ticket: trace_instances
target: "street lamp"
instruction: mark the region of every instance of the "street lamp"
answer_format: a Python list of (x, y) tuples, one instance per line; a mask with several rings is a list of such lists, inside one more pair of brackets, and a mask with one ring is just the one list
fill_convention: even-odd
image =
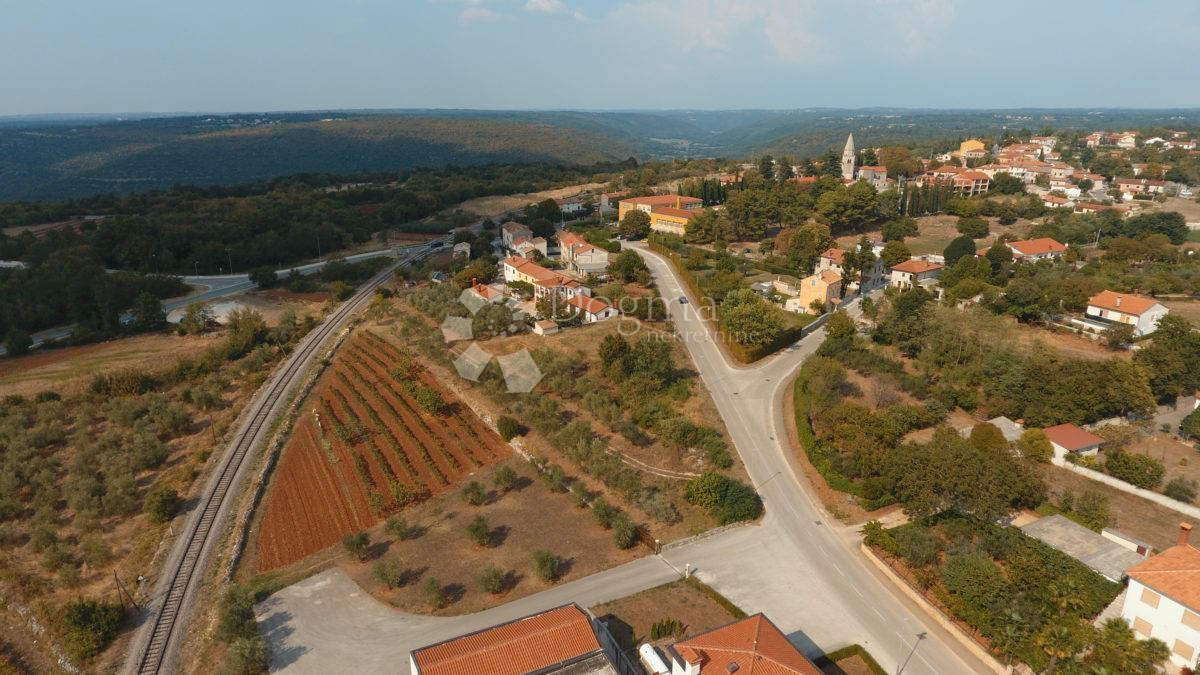
[(897, 671), (896, 675), (901, 675), (907, 665), (915, 653), (919, 645), (927, 636), (927, 632), (921, 632), (916, 635), (917, 639), (912, 648), (907, 658)]

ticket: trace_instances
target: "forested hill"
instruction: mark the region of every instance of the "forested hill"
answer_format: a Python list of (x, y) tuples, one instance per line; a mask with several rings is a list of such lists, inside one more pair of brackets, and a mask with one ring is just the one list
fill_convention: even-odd
[(839, 149), (850, 131), (860, 146), (890, 144), (940, 147), (969, 136), (998, 137), (1007, 131), (1185, 128), (1200, 128), (1200, 110), (1064, 109), (948, 110), (811, 108), (802, 110), (660, 111), (515, 111), (419, 110), (236, 114), (144, 117), (137, 119), (55, 116), (38, 119), (0, 119), (0, 201), (65, 199), (103, 193), (125, 194), (181, 184), (204, 185), (244, 183), (304, 172), (345, 173), (492, 163), (543, 162), (578, 166), (627, 158), (662, 159), (677, 157), (749, 157), (763, 153), (801, 158)]
[(177, 117), (66, 126), (60, 123), (35, 127), (0, 127), (0, 201), (61, 199), (104, 193), (131, 193), (183, 184), (204, 185), (239, 183), (304, 172), (341, 173), (497, 163), (523, 163), (584, 164), (623, 159), (640, 153), (618, 133), (603, 134), (589, 129), (534, 120), (503, 119), (497, 116), (359, 115), (234, 115), (215, 117)]

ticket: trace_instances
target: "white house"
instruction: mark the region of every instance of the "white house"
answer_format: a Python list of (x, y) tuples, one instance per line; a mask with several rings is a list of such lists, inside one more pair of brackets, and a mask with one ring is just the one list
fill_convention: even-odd
[(538, 237), (526, 238), (522, 237), (517, 239), (515, 244), (512, 248), (523, 257), (531, 257), (533, 251), (537, 251), (545, 258), (548, 254), (548, 243), (546, 239), (542, 237)]
[(1129, 580), (1121, 616), (1128, 622), (1139, 637), (1161, 639), (1171, 651), (1171, 662), (1181, 668), (1195, 665), (1200, 648), (1200, 550), (1188, 542), (1192, 525), (1181, 522), (1178, 544), (1128, 569)]
[[(861, 289), (870, 290), (883, 285), (886, 277), (885, 270), (881, 256), (883, 248), (882, 244), (874, 242), (870, 245), (875, 258), (872, 268), (862, 271)], [(816, 274), (826, 270), (834, 272), (844, 277), (846, 276), (844, 268), (845, 258), (845, 251), (839, 248), (830, 248), (820, 255), (815, 270)], [(853, 281), (849, 285), (853, 288)]]
[(1007, 246), (1011, 249), (1014, 259), (1031, 261), (1060, 258), (1067, 249), (1065, 245), (1051, 238), (1044, 237), (1030, 240), (1022, 240), (1007, 242)]
[(589, 243), (581, 236), (572, 232), (562, 231), (557, 236), (559, 242), (560, 256), (567, 269), (582, 275), (592, 274), (601, 275), (605, 274), (609, 262), (608, 252)]
[(607, 303), (599, 299), (580, 295), (573, 295), (568, 298), (567, 303), (576, 309), (582, 317), (583, 323), (588, 324), (605, 320), (617, 315), (617, 310)]
[(516, 245), (520, 239), (533, 239), (533, 234), (529, 227), (514, 221), (505, 222), (501, 227), (501, 234), (502, 242), (505, 248), (511, 250), (516, 250)]
[[(820, 675), (821, 671), (789, 641), (785, 634), (763, 614), (759, 613), (676, 643), (667, 648), (665, 661), (670, 662), (670, 675), (752, 675), (756, 673), (775, 675)], [(644, 658), (654, 664), (654, 669), (665, 660)]]
[(912, 288), (924, 281), (937, 279), (944, 265), (917, 259), (911, 259), (891, 267), (889, 285), (904, 290)]
[(1084, 455), (1095, 455), (1106, 440), (1071, 423), (1065, 423), (1043, 429), (1045, 434), (1053, 449), (1056, 457), (1063, 457), (1072, 453)]
[(540, 299), (548, 293), (554, 293), (562, 297), (567, 297), (579, 295), (591, 296), (591, 289), (586, 286), (562, 273), (544, 268), (530, 260), (520, 257), (513, 256), (505, 259), (502, 266), (505, 281), (510, 283), (517, 281), (528, 283), (534, 287), (534, 299)]
[(562, 213), (566, 215), (570, 215), (578, 213), (584, 210), (585, 206), (581, 198), (577, 196), (560, 199), (555, 199), (556, 203)]
[(1085, 314), (1087, 318), (1107, 323), (1120, 323), (1133, 326), (1135, 338), (1155, 331), (1159, 321), (1168, 314), (1168, 309), (1152, 298), (1133, 294), (1119, 293), (1113, 291), (1105, 290), (1089, 299)]

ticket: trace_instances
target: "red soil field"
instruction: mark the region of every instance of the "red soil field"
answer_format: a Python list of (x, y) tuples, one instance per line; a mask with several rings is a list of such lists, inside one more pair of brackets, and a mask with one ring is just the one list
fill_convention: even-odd
[[(283, 452), (266, 496), (257, 539), (258, 570), (265, 571), (280, 568), (340, 542), (344, 535), (369, 528), (405, 505), (451, 488), (461, 477), (508, 456), (508, 446), (467, 407), (454, 399), (427, 371), (412, 365), (412, 359), (367, 330), (342, 346), (301, 415)], [(441, 412), (430, 413), (413, 398), (413, 390), (436, 391), (446, 403)]]

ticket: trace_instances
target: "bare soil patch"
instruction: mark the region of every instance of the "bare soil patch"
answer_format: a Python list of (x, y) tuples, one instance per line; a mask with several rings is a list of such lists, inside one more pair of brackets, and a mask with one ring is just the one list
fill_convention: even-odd
[(1167, 307), (1170, 313), (1187, 319), (1194, 324), (1200, 324), (1200, 301), (1172, 300), (1159, 300), (1163, 305)]
[(1112, 520), (1110, 527), (1146, 542), (1160, 550), (1175, 544), (1178, 533), (1178, 523), (1184, 518), (1180, 513), (1105, 484), (1094, 481), (1067, 469), (1048, 464), (1041, 467), (1042, 475), (1050, 489), (1052, 501), (1057, 501), (1057, 496), (1068, 489), (1077, 497), (1087, 490), (1100, 493), (1108, 498)]
[(651, 629), (654, 623), (668, 618), (681, 622), (682, 628), (676, 636), (662, 639), (666, 642), (673, 642), (686, 636), (696, 635), (728, 624), (737, 618), (724, 607), (694, 585), (683, 579), (590, 608), (593, 614), (605, 623), (620, 647), (634, 663), (638, 662), (637, 646), (651, 641)]
[(1148, 436), (1128, 446), (1126, 451), (1148, 455), (1162, 462), (1166, 470), (1163, 481), (1164, 485), (1172, 479), (1179, 477), (1200, 481), (1200, 451), (1172, 434), (1157, 433)]
[[(916, 218), (919, 235), (906, 238), (905, 243), (914, 255), (936, 254), (941, 255), (950, 241), (962, 235), (956, 230), (957, 216), (935, 215)], [(1002, 234), (1010, 233), (1020, 237), (1030, 228), (1031, 222), (1020, 220), (1010, 225), (1000, 225), (997, 218), (983, 218), (989, 222), (989, 236), (975, 240), (977, 248), (987, 247)], [(876, 229), (861, 234), (845, 235), (837, 238), (838, 245), (844, 249), (855, 245), (863, 234), (873, 241), (882, 240), (881, 230)]]
[(592, 190), (604, 187), (604, 183), (587, 183), (533, 193), (480, 197), (463, 202), (453, 208), (475, 213), (483, 217), (494, 218), (519, 209), (523, 209), (528, 204), (549, 198), (558, 199), (574, 196), (585, 190)]
[(1130, 350), (1113, 350), (1104, 346), (1101, 342), (1073, 333), (1020, 323), (1013, 320), (1010, 325), (1014, 328), (1013, 332), (1021, 342), (1026, 344), (1040, 342), (1050, 345), (1070, 357), (1094, 360), (1116, 358), (1127, 360), (1133, 356)]
[[(561, 583), (584, 577), (649, 553), (648, 549), (637, 546), (623, 551), (615, 545), (612, 533), (596, 523), (589, 509), (575, 507), (569, 494), (552, 493), (527, 463), (513, 458), (506, 463), (518, 473), (517, 487), (505, 494), (493, 487), (491, 478), (498, 466), (469, 475), (489, 489), (487, 502), (472, 507), (455, 492), (446, 493), (401, 513), (412, 532), (405, 540), (385, 533), (382, 526), (369, 530), (374, 544), (371, 559), (361, 563), (344, 556), (338, 563), (359, 585), (381, 600), (406, 611), (444, 615), (465, 614), (503, 604)], [(532, 552), (541, 549), (560, 557), (559, 580), (552, 582), (541, 581), (535, 570)], [(492, 565), (504, 576), (504, 590), (496, 595), (481, 588), (481, 571)], [(402, 585), (389, 589), (374, 573), (379, 564), (398, 565), (402, 572)], [(467, 526), (480, 515), (488, 521), (490, 542), (480, 547), (468, 536)], [(438, 609), (431, 605), (426, 585), (434, 578), (445, 591), (446, 605)]]
[(128, 368), (157, 368), (167, 361), (198, 354), (221, 339), (221, 335), (187, 336), (157, 334), (136, 336), (83, 346), (37, 350), (24, 356), (3, 359), (0, 371), (0, 395), (18, 394), (29, 396), (49, 388), (65, 396), (81, 392), (91, 377), (99, 373)]

